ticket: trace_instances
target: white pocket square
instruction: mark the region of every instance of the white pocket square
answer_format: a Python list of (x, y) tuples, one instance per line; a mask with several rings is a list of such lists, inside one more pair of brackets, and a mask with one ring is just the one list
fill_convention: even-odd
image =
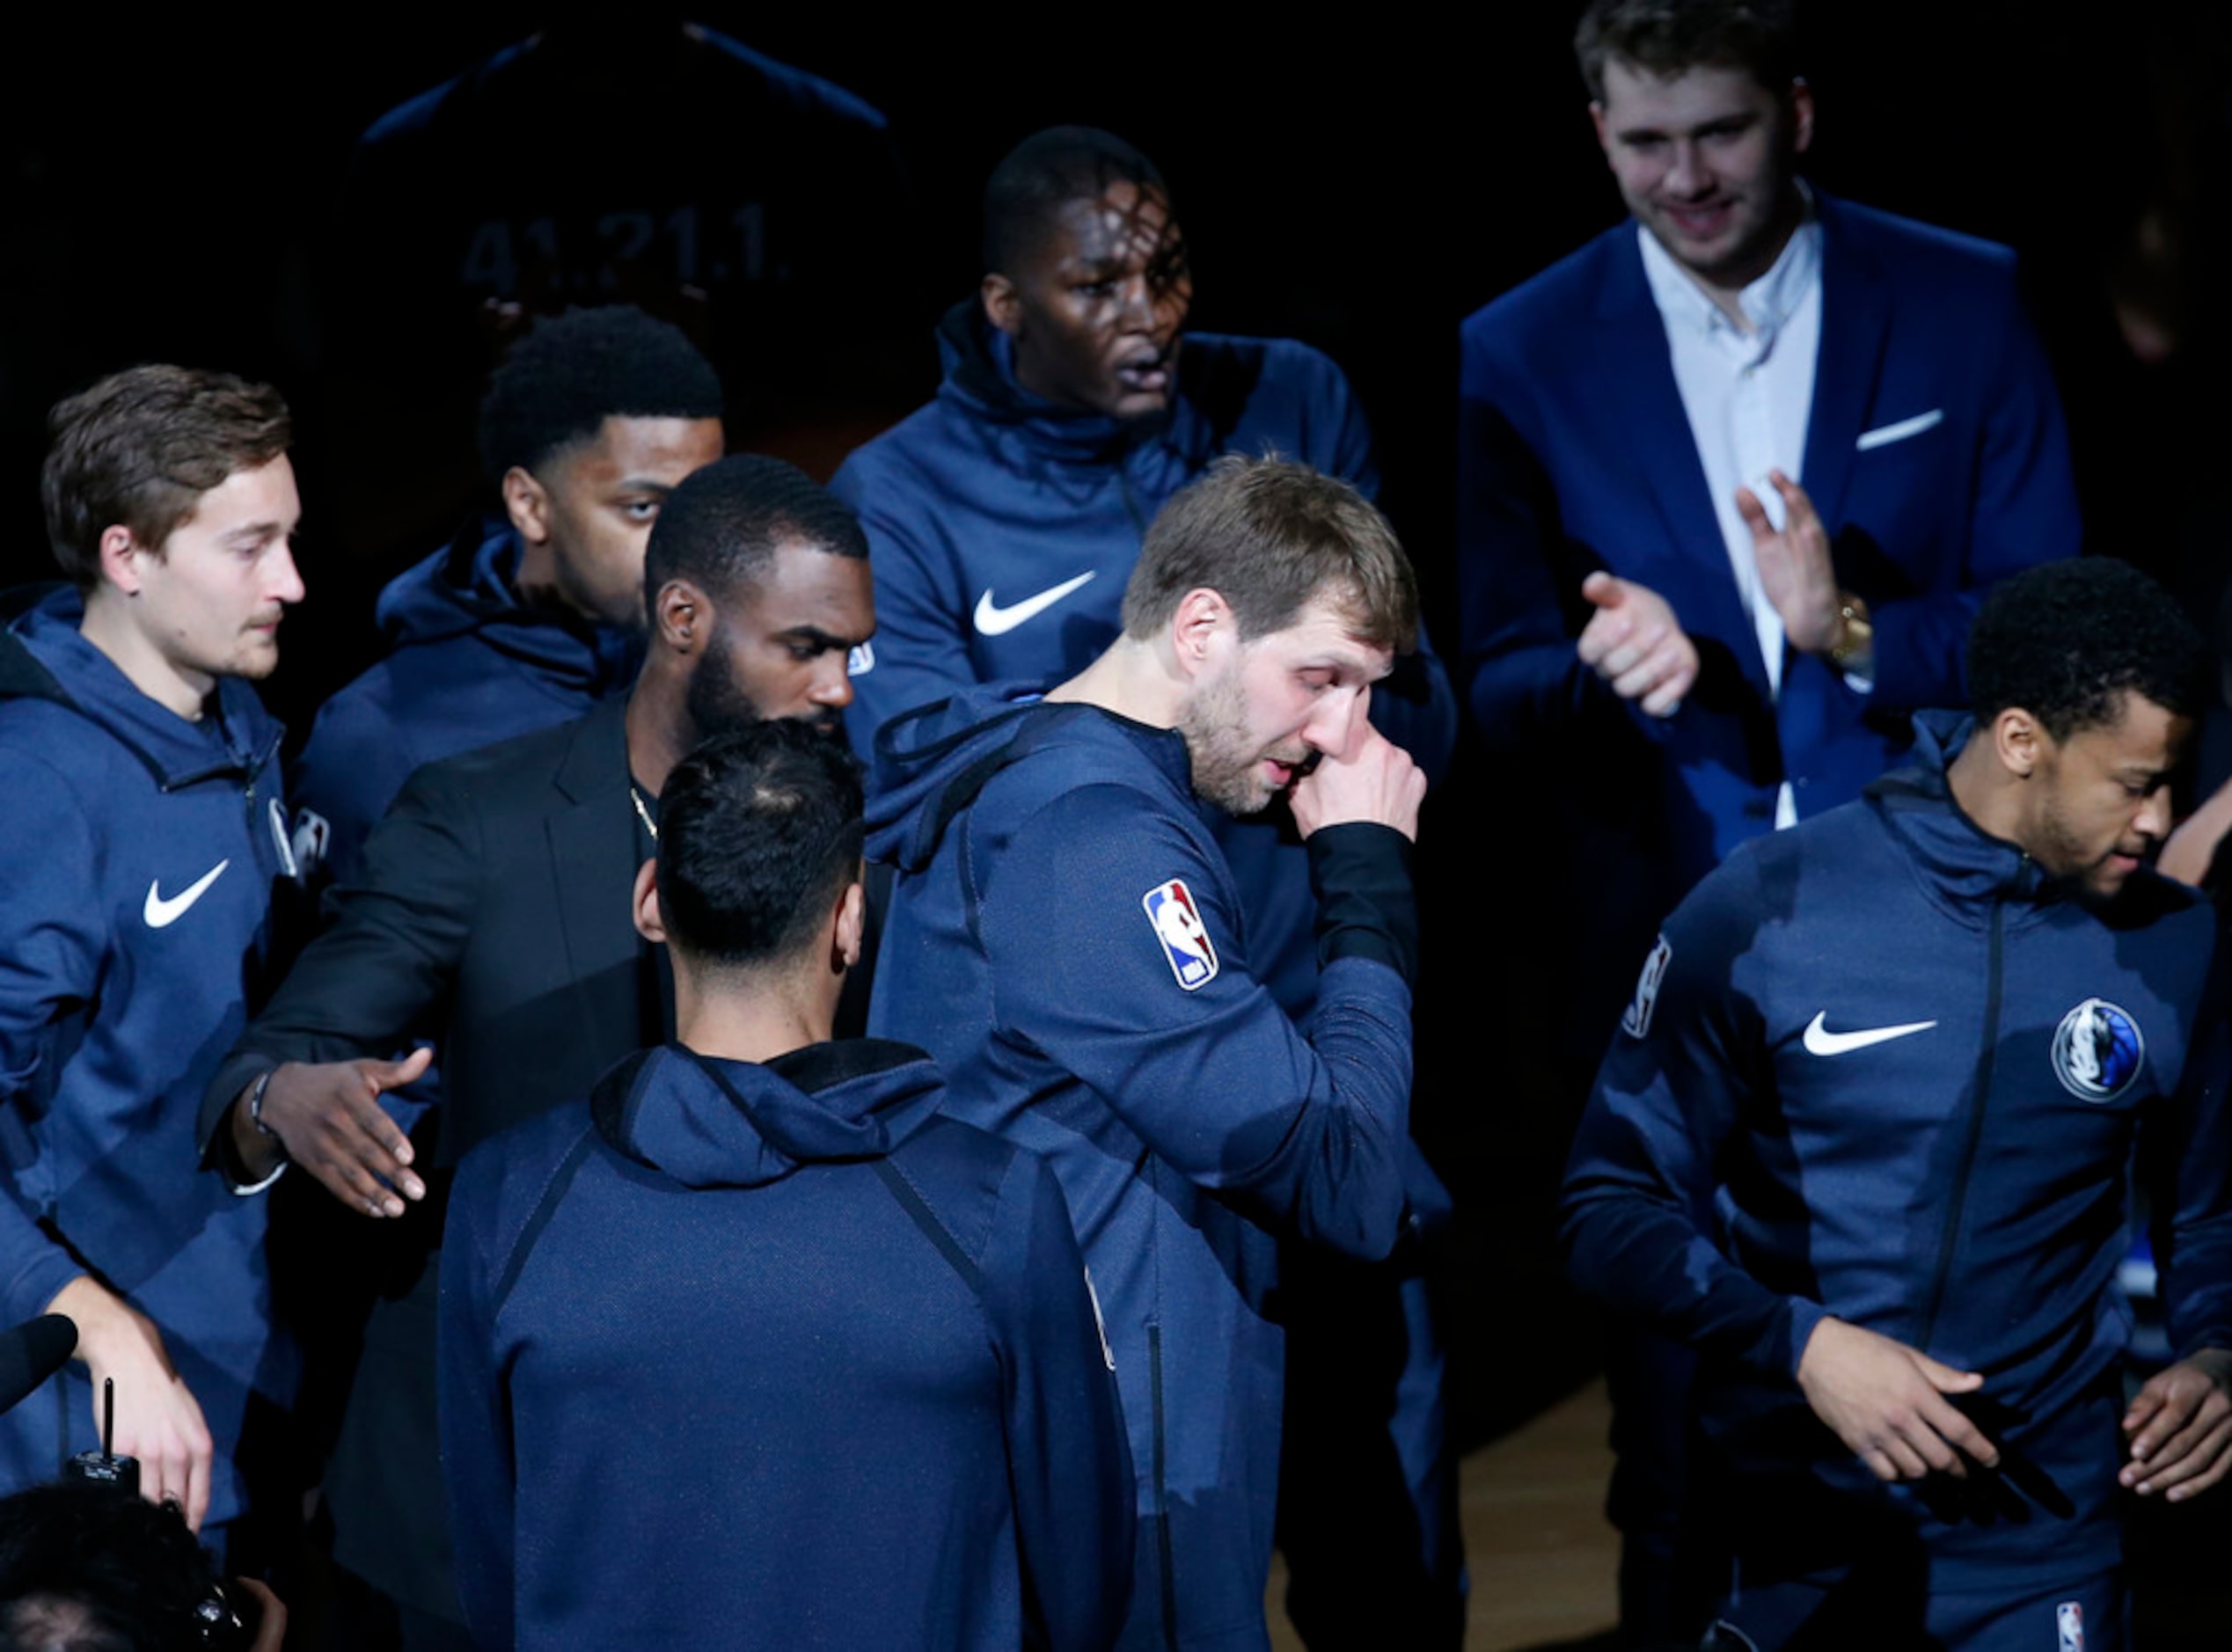
[(1942, 422), (1944, 416), (1942, 407), (1863, 433), (1857, 439), (1856, 450), (1865, 451), (1908, 438), (1930, 429)]

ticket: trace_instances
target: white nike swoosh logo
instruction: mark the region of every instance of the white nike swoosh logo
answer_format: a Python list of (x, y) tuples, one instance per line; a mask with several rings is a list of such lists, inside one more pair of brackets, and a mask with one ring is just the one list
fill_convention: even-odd
[(1089, 571), (1005, 608), (995, 603), (990, 588), (982, 592), (975, 610), (974, 623), (980, 634), (996, 636), (1014, 629), (1092, 581), (1097, 570)]
[(1820, 1056), (1833, 1056), (1925, 1031), (1938, 1024), (1934, 1020), (1860, 1030), (1848, 1033), (1831, 1033), (1825, 1028), (1826, 1012), (1821, 1012), (1806, 1027), (1802, 1042), (1809, 1052)]
[(157, 929), (166, 927), (182, 917), (214, 883), (231, 864), (228, 857), (178, 895), (166, 900), (159, 895), (159, 880), (151, 881), (143, 908), (143, 916), (148, 926)]

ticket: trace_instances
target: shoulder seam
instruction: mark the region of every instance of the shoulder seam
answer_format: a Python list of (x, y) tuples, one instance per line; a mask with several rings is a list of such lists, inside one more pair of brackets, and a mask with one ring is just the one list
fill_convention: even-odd
[(576, 1140), (546, 1181), (519, 1235), (507, 1254), (504, 1267), (490, 1298), (488, 1317), (491, 1323), (501, 1312), (531, 1254), (556, 1211), (556, 1207), (575, 1178), (596, 1139), (593, 1121), (583, 1121)]
[(889, 1193), (982, 1305), (984, 1292), (983, 1274), (977, 1260), (970, 1256), (960, 1240), (913, 1181), (888, 1155), (873, 1160), (875, 1171)]

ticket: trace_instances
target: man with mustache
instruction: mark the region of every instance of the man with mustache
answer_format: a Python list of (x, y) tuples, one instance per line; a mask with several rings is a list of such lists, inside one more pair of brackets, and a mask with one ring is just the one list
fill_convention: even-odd
[(0, 1419), (0, 1489), (51, 1480), (67, 1456), (97, 1446), (103, 1382), (114, 1381), (116, 1451), (139, 1458), (143, 1495), (178, 1503), (188, 1522), (222, 1546), (255, 1502), (238, 1461), (244, 1436), (292, 1401), (292, 1350), (273, 1331), (263, 1205), (194, 1172), (194, 1117), (214, 1062), (268, 988), (278, 903), (299, 888), (276, 761), (282, 735), (250, 684), (274, 669), (282, 615), (305, 595), (291, 547), (302, 510), (289, 457), (292, 420), (276, 391), (226, 375), (151, 364), (114, 374), (55, 407), (41, 486), (50, 545), (71, 586), (30, 593), (0, 635), (0, 766), (10, 800), (0, 814), (0, 1160), (8, 1185), (0, 1202), (0, 1319), (11, 1325), (52, 1311), (77, 1322), (77, 1361)]
[[(674, 763), (707, 735), (765, 717), (795, 717), (838, 737), (851, 694), (846, 659), (875, 629), (866, 545), (853, 515), (791, 465), (757, 456), (734, 456), (691, 474), (668, 496), (645, 554), (650, 650), (632, 693), (571, 723), (420, 770), (367, 843), (360, 874), (328, 896), (329, 923), (211, 1083), (202, 1113), (203, 1136), (261, 1171), (290, 1159), (368, 1217), (408, 1219), (424, 1236), (375, 1311), (335, 1461), (336, 1553), (365, 1553), (382, 1573), (365, 1581), (396, 1599), (406, 1640), (432, 1645), (461, 1631), (442, 1516), (435, 1435), (432, 1334), (440, 1206), (450, 1166), (476, 1143), (589, 1087), (612, 1061), (670, 1034), (672, 988), (662, 953), (636, 934), (628, 898), (636, 868), (654, 852), (660, 787)], [(437, 1023), (444, 1093), (413, 1144), (379, 1106), (380, 1093), (420, 1075), (427, 1055), (389, 1059), (429, 1019)]]

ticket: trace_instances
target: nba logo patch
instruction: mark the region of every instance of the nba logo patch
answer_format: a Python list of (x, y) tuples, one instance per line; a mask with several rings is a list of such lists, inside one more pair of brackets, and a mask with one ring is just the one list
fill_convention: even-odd
[(1184, 990), (1194, 990), (1216, 977), (1219, 964), (1191, 893), (1182, 880), (1173, 879), (1149, 890), (1142, 898), (1143, 906), (1179, 984)]
[(2083, 1652), (2085, 1642), (2082, 1604), (2072, 1601), (2060, 1604), (2057, 1608), (2057, 1622), (2059, 1636), (2059, 1652)]

